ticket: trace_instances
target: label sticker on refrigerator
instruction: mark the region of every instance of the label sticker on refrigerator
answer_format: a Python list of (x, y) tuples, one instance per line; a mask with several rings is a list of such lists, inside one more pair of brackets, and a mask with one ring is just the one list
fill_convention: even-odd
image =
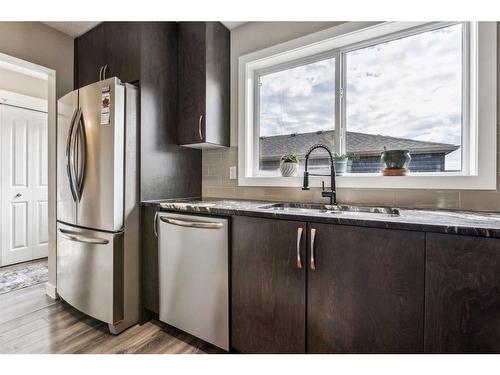
[(101, 113), (100, 124), (103, 125), (108, 125), (110, 122), (110, 86), (106, 86), (101, 89)]

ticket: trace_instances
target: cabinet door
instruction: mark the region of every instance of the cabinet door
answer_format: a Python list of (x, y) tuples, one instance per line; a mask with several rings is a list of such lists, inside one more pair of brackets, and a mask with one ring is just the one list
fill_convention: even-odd
[(205, 141), (214, 144), (225, 146), (229, 146), (230, 140), (230, 58), (230, 33), (228, 29), (219, 22), (207, 22), (206, 31), (206, 39), (207, 43), (206, 54), (206, 105), (205, 134)]
[(106, 63), (108, 66), (106, 72), (106, 78), (117, 77), (123, 82), (131, 83), (140, 79), (140, 50), (141, 24), (136, 22), (106, 22), (104, 25), (106, 41), (108, 48), (108, 57)]
[(99, 76), (100, 70), (106, 63), (108, 57), (107, 54), (107, 48), (105, 28), (105, 24), (100, 24), (76, 39), (75, 40), (75, 88), (80, 88), (95, 82), (99, 81)]
[(300, 255), (303, 263), (305, 254), (306, 223), (281, 220), (241, 217), (235, 216), (232, 223), (231, 283), (232, 307), (232, 347), (243, 353), (305, 353), (305, 290), (306, 274), (305, 263), (300, 270), (297, 263), (297, 245), (298, 231), (302, 229), (302, 235), (299, 241)]
[(500, 240), (496, 239), (440, 234), (427, 234), (426, 249), (426, 297), (425, 320), (425, 351), (429, 353), (500, 353)]
[(206, 137), (205, 126), (206, 120), (205, 116), (206, 78), (206, 24), (203, 22), (180, 22), (178, 28), (179, 53), (178, 58), (179, 90), (179, 115), (178, 138), (179, 144), (194, 144), (204, 142)]
[(157, 207), (143, 206), (141, 214), (141, 275), (141, 292), (142, 306), (147, 309), (155, 313), (159, 313), (159, 287), (158, 252), (158, 239), (156, 234), (155, 221), (155, 215), (158, 209)]
[[(404, 231), (308, 223), (309, 238), (307, 294), (307, 338), (308, 352), (315, 353), (417, 353), (423, 351), (424, 268), (424, 233)], [(312, 249), (315, 257), (315, 269), (311, 269), (310, 259)], [(313, 249), (312, 248), (312, 229), (316, 229)]]

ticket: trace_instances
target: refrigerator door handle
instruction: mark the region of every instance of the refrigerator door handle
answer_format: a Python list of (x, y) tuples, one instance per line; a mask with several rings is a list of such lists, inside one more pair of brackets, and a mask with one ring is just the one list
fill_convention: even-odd
[(109, 243), (110, 242), (106, 239), (99, 238), (93, 237), (88, 237), (79, 235), (75, 232), (69, 231), (63, 229), (59, 229), (61, 236), (69, 240), (84, 243), (105, 245)]
[(76, 133), (78, 135), (75, 137), (80, 144), (78, 146), (78, 156), (77, 181), (77, 189), (80, 200), (83, 192), (84, 181), (86, 170), (87, 145), (86, 140), (85, 126), (83, 114), (80, 110), (80, 119), (77, 125)]
[(69, 151), (69, 160), (70, 178), (70, 182), (76, 196), (76, 200), (79, 202), (81, 198), (78, 188), (78, 174), (76, 162), (76, 158), (77, 136), (79, 125), (81, 118), (82, 113), (79, 107), (78, 111), (75, 122), (74, 122), (72, 127), (70, 144)]
[(69, 166), (71, 174), (71, 184), (75, 193), (78, 203), (82, 197), (78, 188), (78, 172), (77, 159), (78, 136), (82, 115), (82, 111), (79, 107), (78, 112), (75, 120), (71, 134), (71, 138), (69, 150)]
[(77, 118), (80, 109), (75, 109), (73, 113), (69, 128), (68, 135), (66, 142), (66, 167), (69, 184), (72, 196), (74, 201), (77, 202), (77, 197), (74, 184), (73, 185), (73, 180), (71, 164), (71, 148), (72, 136), (76, 118)]

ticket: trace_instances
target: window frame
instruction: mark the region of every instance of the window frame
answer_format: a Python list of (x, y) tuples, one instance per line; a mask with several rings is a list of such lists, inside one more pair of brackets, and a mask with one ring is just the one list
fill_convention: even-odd
[[(345, 88), (346, 82), (346, 53), (374, 45), (457, 24), (462, 24), (463, 61), (462, 130), (462, 172), (413, 172), (409, 176), (385, 177), (377, 173), (353, 173), (337, 177), (337, 186), (361, 188), (417, 188), (440, 189), (496, 189), (496, 24), (457, 21), (453, 22), (393, 22), (369, 23), (351, 22), (244, 56), (239, 58), (239, 186), (301, 186), (301, 177), (289, 178), (259, 172), (259, 80), (261, 76), (318, 61), (327, 58), (335, 58), (335, 141), (341, 151), (345, 154), (346, 111)], [(311, 178), (311, 186), (320, 186), (323, 177)], [(487, 50), (493, 46), (494, 53)]]
[[(337, 58), (339, 58), (339, 50), (328, 50), (330, 51), (323, 52), (305, 57), (288, 61), (283, 63), (255, 70), (253, 83), (254, 85), (254, 100), (253, 113), (254, 119), (253, 124), (254, 128), (253, 157), (253, 176), (265, 176), (270, 174), (265, 172), (259, 170), (260, 160), (259, 144), (260, 134), (260, 78), (263, 76), (287, 70), (328, 59), (335, 59), (335, 97), (339, 90), (338, 90), (336, 78), (337, 74)], [(340, 118), (335, 107), (335, 129)], [(337, 142), (341, 135), (336, 132), (335, 137)], [(337, 98), (333, 106), (337, 107)]]

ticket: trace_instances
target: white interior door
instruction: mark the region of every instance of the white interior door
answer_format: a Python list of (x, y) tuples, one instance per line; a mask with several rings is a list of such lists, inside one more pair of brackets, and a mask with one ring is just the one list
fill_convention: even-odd
[(48, 228), (47, 171), (48, 167), (47, 152), (47, 131), (48, 121), (46, 113), (5, 105), (0, 105), (0, 124), (1, 170), (0, 174), (1, 184), (1, 229), (2, 265), (20, 262), (47, 256), (48, 252)]

